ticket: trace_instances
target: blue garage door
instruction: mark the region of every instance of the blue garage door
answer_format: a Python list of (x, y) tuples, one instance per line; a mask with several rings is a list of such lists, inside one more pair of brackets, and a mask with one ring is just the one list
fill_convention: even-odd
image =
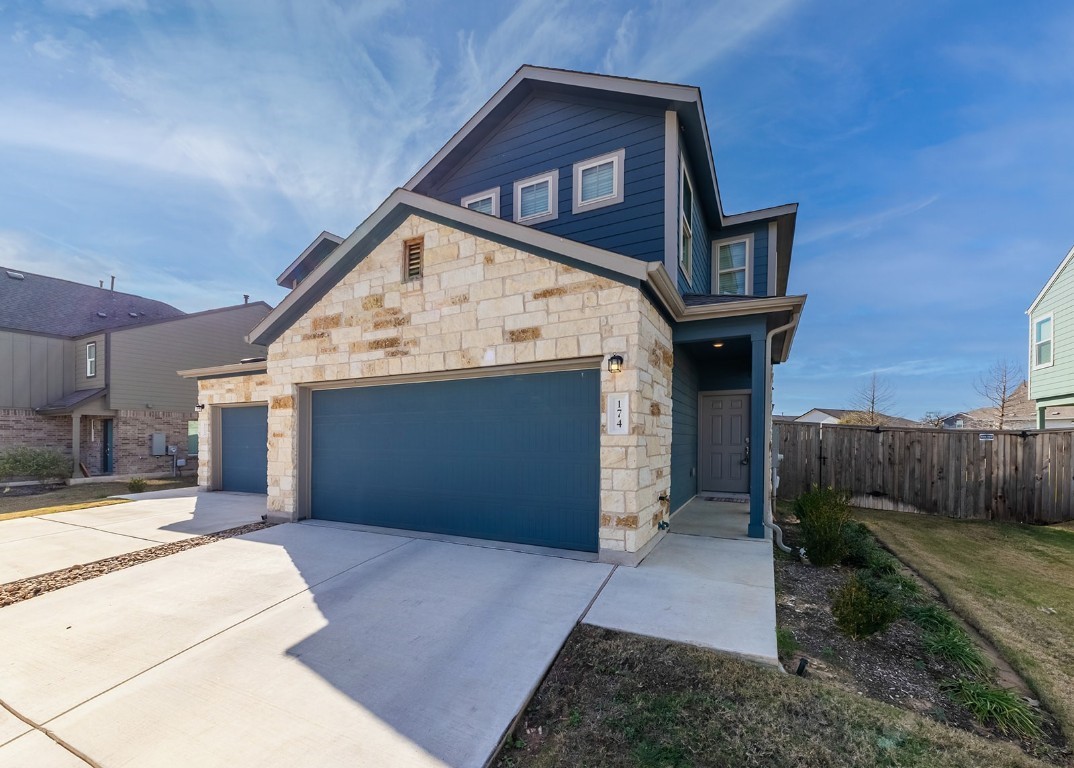
[(221, 407), (221, 448), (220, 453), (222, 490), (256, 493), (267, 493), (267, 406)]
[(314, 518), (586, 551), (597, 551), (599, 484), (599, 370), (586, 370), (317, 391), (312, 394), (311, 514)]

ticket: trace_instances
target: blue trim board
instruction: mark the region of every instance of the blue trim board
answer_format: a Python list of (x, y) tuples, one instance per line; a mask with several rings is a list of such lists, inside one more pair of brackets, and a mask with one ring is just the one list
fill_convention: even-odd
[(763, 336), (759, 339), (752, 339), (752, 348), (751, 363), (752, 367), (751, 426), (751, 448), (752, 458), (750, 466), (750, 520), (747, 534), (752, 538), (764, 538), (764, 500), (765, 432), (765, 403), (766, 369), (765, 360), (766, 342)]

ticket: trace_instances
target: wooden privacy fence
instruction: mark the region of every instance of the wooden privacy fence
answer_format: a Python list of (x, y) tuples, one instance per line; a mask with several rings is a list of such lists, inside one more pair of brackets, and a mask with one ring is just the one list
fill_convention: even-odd
[(960, 430), (872, 427), (794, 423), (775, 423), (775, 438), (781, 458), (778, 469), (780, 498), (791, 499), (815, 484), (850, 491), (854, 505), (868, 508), (921, 512), (958, 518), (1040, 523), (1074, 520), (1074, 462), (1072, 458), (1073, 430), (988, 433)]

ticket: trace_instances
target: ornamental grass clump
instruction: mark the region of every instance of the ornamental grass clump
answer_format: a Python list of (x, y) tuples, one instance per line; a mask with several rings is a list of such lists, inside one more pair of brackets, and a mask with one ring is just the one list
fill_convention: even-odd
[(848, 553), (848, 530), (852, 523), (848, 493), (834, 489), (815, 486), (810, 490), (800, 495), (795, 502), (795, 513), (799, 520), (806, 556), (812, 564), (826, 566), (840, 563)]

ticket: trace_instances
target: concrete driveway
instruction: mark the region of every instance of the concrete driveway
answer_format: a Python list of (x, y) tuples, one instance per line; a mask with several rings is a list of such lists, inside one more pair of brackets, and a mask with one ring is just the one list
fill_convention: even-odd
[(0, 609), (0, 698), (8, 709), (0, 708), (0, 766), (330, 766), (334, 765), (479, 766), (485, 762), (612, 570), (608, 565), (547, 556), (314, 525), (287, 524), (155, 560)]
[(130, 503), (4, 521), (0, 522), (0, 584), (184, 539), (260, 521), (266, 509), (266, 497), (262, 495), (226, 493), (199, 493), (196, 488), (183, 488), (128, 496)]

